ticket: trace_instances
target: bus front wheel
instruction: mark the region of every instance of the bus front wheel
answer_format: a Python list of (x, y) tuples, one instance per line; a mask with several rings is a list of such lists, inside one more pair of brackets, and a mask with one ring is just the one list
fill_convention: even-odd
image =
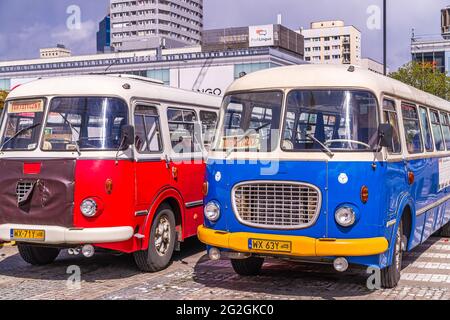
[(260, 274), (264, 260), (264, 258), (263, 258), (249, 257), (251, 258), (241, 259), (231, 259), (231, 263), (234, 270), (237, 274), (244, 276), (255, 276)]
[(396, 234), (394, 246), (394, 250), (392, 262), (390, 266), (385, 268), (381, 270), (381, 286), (384, 288), (395, 288), (400, 280), (402, 267), (403, 253), (403, 247), (402, 243), (403, 239), (403, 223), (401, 222), (398, 227)]
[(24, 244), (18, 243), (18, 250), (20, 255), (24, 261), (32, 265), (36, 265), (37, 266), (41, 265), (45, 265), (53, 263), (59, 254), (61, 249), (49, 247), (43, 247), (35, 246)]
[(133, 254), (135, 262), (139, 269), (145, 272), (156, 272), (167, 268), (171, 261), (174, 251), (176, 238), (175, 223), (175, 216), (170, 206), (166, 205), (162, 205), (158, 210), (151, 226), (149, 246), (147, 250), (138, 251)]

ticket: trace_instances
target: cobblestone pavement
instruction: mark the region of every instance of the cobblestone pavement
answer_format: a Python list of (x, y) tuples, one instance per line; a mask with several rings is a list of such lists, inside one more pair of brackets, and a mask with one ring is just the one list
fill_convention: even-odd
[[(165, 299), (234, 299), (238, 300), (255, 299), (401, 299), (450, 299), (450, 239), (432, 238), (426, 243), (405, 256), (404, 267), (400, 284), (396, 289), (373, 291), (368, 290), (365, 285), (368, 276), (364, 269), (355, 267), (342, 274), (336, 273), (330, 265), (297, 263), (274, 260), (267, 261), (261, 276), (249, 278), (241, 277), (234, 273), (228, 261), (208, 261), (202, 246), (195, 240), (188, 241), (182, 248), (182, 253), (176, 255), (174, 262), (167, 270), (153, 274), (140, 273), (134, 265), (132, 257), (126, 255), (118, 256), (100, 253), (89, 259), (62, 253), (55, 263), (49, 266), (35, 267), (23, 262), (14, 246), (7, 246), (0, 250), (0, 299)], [(80, 288), (67, 285), (67, 268), (72, 265), (77, 265), (81, 270), (81, 283)]]

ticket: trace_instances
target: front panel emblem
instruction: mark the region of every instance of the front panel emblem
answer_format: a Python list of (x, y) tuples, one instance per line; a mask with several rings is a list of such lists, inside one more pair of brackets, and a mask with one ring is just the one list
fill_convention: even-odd
[(348, 174), (342, 173), (341, 173), (338, 178), (339, 183), (343, 184), (347, 184), (349, 179), (347, 175)]

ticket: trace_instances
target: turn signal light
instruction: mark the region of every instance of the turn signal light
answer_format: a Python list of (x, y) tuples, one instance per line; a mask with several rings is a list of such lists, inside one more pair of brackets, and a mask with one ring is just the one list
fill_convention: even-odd
[(172, 167), (172, 173), (173, 179), (176, 179), (174, 180), (178, 179), (178, 168), (176, 167)]
[(209, 190), (209, 186), (208, 182), (204, 182), (202, 186), (202, 194), (205, 196), (207, 196)]
[(361, 189), (360, 193), (360, 197), (363, 204), (364, 202), (364, 204), (368, 202), (369, 196), (369, 191), (367, 186), (363, 186)]
[(408, 174), (408, 182), (411, 186), (413, 184), (415, 180), (415, 176), (413, 172), (410, 171)]
[(112, 194), (113, 188), (113, 183), (112, 179), (107, 179), (105, 182), (105, 190), (108, 195)]

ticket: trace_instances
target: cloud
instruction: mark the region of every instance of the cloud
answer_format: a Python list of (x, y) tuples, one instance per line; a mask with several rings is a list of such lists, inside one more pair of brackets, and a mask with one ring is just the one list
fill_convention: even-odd
[(82, 22), (80, 28), (71, 30), (65, 26), (61, 26), (52, 30), (50, 37), (54, 42), (59, 43), (65, 44), (69, 49), (74, 48), (80, 50), (84, 53), (87, 53), (87, 51), (93, 51), (80, 48), (87, 47), (92, 50), (92, 44), (96, 42), (97, 22), (90, 20), (88, 21)]
[(84, 41), (92, 38), (93, 34), (96, 34), (97, 25), (94, 21), (90, 20), (82, 23), (79, 29), (70, 29), (66, 27), (59, 27), (55, 29), (51, 34), (51, 38), (56, 40), (63, 39), (67, 41), (74, 42)]

